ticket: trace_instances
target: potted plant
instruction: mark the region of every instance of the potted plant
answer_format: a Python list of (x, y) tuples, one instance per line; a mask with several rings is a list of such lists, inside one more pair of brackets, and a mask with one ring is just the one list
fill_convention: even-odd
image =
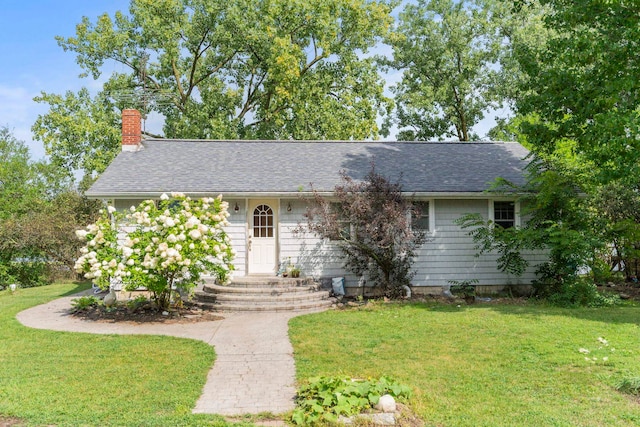
[(475, 285), (479, 282), (478, 279), (472, 279), (470, 280), (457, 281), (453, 280), (448, 282), (452, 285), (450, 289), (451, 293), (456, 296), (460, 297), (464, 299), (466, 303), (471, 304), (475, 302), (476, 292)]
[(293, 278), (299, 278), (300, 276), (300, 270), (298, 267), (294, 266), (293, 266), (290, 271), (290, 276)]

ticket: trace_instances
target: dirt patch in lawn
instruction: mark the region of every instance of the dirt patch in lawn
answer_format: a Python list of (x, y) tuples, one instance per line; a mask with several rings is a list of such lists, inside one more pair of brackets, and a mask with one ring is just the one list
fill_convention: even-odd
[(183, 307), (166, 310), (159, 310), (149, 304), (142, 307), (132, 308), (124, 304), (120, 304), (114, 307), (107, 308), (103, 306), (90, 307), (72, 313), (73, 316), (91, 321), (107, 323), (125, 322), (134, 323), (162, 323), (166, 324), (185, 323), (193, 323), (197, 322), (222, 320), (223, 317), (216, 313), (185, 302)]
[(24, 421), (20, 419), (11, 417), (4, 417), (0, 416), (0, 427), (14, 427), (21, 426), (25, 425)]

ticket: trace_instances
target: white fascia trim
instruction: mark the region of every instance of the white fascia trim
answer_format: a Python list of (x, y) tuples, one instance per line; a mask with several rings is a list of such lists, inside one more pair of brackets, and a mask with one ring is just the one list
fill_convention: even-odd
[[(271, 193), (249, 192), (182, 192), (187, 195), (194, 198), (207, 197), (216, 197), (221, 194), (226, 199), (235, 198), (235, 199), (258, 198), (296, 198), (302, 196), (309, 196), (313, 194), (308, 192), (291, 192)], [(100, 193), (86, 192), (85, 196), (94, 199), (141, 199), (158, 198), (164, 193), (171, 193), (169, 192), (126, 192)], [(328, 196), (334, 193), (328, 192), (326, 193), (317, 193), (323, 196)]]
[[(183, 192), (192, 197), (217, 197), (220, 193), (226, 198), (252, 198), (256, 197), (271, 198), (286, 198), (309, 197), (315, 193), (308, 191), (282, 192), (212, 192)], [(424, 200), (437, 199), (487, 199), (492, 197), (492, 195), (484, 192), (461, 192), (457, 193), (441, 192), (403, 192), (402, 194), (408, 197), (413, 197)], [(121, 192), (106, 192), (102, 193), (89, 191), (84, 194), (88, 197), (96, 199), (136, 199), (159, 198), (164, 192), (137, 192), (133, 191)], [(335, 193), (331, 191), (319, 191), (317, 194), (324, 197), (331, 196)]]
[(434, 199), (430, 199), (428, 200), (429, 204), (429, 230), (431, 235), (435, 235), (436, 231), (435, 222), (435, 201)]

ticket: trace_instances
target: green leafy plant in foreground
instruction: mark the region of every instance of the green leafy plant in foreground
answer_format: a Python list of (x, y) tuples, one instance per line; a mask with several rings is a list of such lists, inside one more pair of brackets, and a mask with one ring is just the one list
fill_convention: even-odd
[(292, 421), (298, 425), (312, 425), (324, 422), (336, 422), (339, 415), (355, 415), (374, 406), (383, 394), (391, 394), (394, 398), (407, 399), (411, 396), (411, 389), (384, 376), (376, 380), (372, 379), (366, 380), (352, 379), (345, 377), (317, 377), (309, 379), (309, 384), (302, 386), (298, 391), (296, 400), (297, 406), (292, 415)]
[(86, 295), (81, 297), (72, 299), (71, 304), (74, 312), (81, 312), (86, 310), (90, 308), (99, 306), (103, 302), (99, 298), (93, 295)]

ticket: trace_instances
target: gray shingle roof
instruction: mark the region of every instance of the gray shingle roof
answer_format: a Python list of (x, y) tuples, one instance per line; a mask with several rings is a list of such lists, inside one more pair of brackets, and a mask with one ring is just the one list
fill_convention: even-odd
[(121, 152), (86, 194), (93, 197), (124, 197), (138, 195), (148, 196), (174, 191), (195, 194), (244, 194), (267, 193), (276, 194), (297, 193), (302, 188), (308, 191), (311, 183), (316, 190), (329, 192), (340, 182), (339, 171), (344, 170), (353, 178), (360, 179), (370, 171), (371, 163), (375, 162), (376, 171), (394, 182), (401, 180), (403, 191), (414, 193), (435, 193), (452, 194), (484, 191), (496, 177), (502, 177), (517, 183), (524, 183), (523, 170), (527, 162), (524, 158), (529, 152), (517, 143), (450, 143), (416, 142), (245, 141), (170, 140), (155, 139), (143, 141), (144, 148), (135, 152)]

